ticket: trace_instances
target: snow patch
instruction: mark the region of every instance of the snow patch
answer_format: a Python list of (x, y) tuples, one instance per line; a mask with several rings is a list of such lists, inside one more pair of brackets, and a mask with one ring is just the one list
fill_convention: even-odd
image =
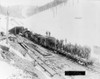
[(22, 71), (18, 69), (6, 63), (7, 62), (0, 61), (0, 79), (6, 79), (11, 75), (16, 72), (20, 72)]

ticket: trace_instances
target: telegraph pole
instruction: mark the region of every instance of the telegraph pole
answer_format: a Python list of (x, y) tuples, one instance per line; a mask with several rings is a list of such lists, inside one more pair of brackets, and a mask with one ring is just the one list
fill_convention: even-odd
[(6, 29), (6, 42), (8, 45), (8, 34), (9, 36), (8, 32), (9, 22), (9, 11), (8, 13), (9, 6), (7, 9), (7, 16), (6, 20), (7, 18)]

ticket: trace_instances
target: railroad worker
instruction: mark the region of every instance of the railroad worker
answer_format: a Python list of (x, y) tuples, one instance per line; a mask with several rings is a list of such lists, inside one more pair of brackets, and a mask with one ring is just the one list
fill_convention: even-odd
[(49, 31), (48, 35), (49, 33), (49, 38), (51, 34)]
[(47, 37), (50, 37), (51, 33), (47, 31), (46, 34)]
[(65, 39), (65, 46), (67, 43), (67, 39)]
[(4, 32), (0, 32), (0, 36), (4, 36)]

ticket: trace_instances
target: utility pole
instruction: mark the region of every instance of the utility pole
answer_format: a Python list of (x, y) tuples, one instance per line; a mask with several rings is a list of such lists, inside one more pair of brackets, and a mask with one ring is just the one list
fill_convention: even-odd
[(6, 29), (6, 42), (8, 45), (8, 34), (9, 36), (8, 32), (9, 22), (9, 11), (8, 13), (9, 6), (7, 9), (7, 16), (6, 20), (7, 18)]

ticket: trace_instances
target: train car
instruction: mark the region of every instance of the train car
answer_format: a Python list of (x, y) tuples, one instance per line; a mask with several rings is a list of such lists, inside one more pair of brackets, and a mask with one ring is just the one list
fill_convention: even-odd
[(17, 26), (9, 30), (9, 33), (11, 33), (15, 35), (16, 35), (23, 32), (24, 31), (24, 27), (20, 26), (17, 27)]
[[(58, 54), (62, 55), (72, 60), (73, 61), (78, 63), (84, 66), (92, 65), (93, 64), (92, 61), (90, 61), (88, 57), (89, 57), (89, 52), (91, 51), (87, 49), (89, 48), (85, 48), (80, 46), (70, 44), (64, 45), (63, 46), (63, 42), (61, 39), (60, 41), (57, 39), (53, 37), (49, 36), (45, 36), (35, 33), (34, 34), (28, 30), (24, 28), (20, 27), (22, 28), (18, 29), (20, 28), (16, 29), (17, 30), (18, 30), (16, 34), (17, 34), (21, 33), (21, 37), (22, 36), (34, 42), (34, 43), (38, 43), (37, 44), (42, 46), (57, 53)], [(9, 32), (11, 33), (14, 33), (15, 34), (15, 29), (12, 29), (13, 30)]]

